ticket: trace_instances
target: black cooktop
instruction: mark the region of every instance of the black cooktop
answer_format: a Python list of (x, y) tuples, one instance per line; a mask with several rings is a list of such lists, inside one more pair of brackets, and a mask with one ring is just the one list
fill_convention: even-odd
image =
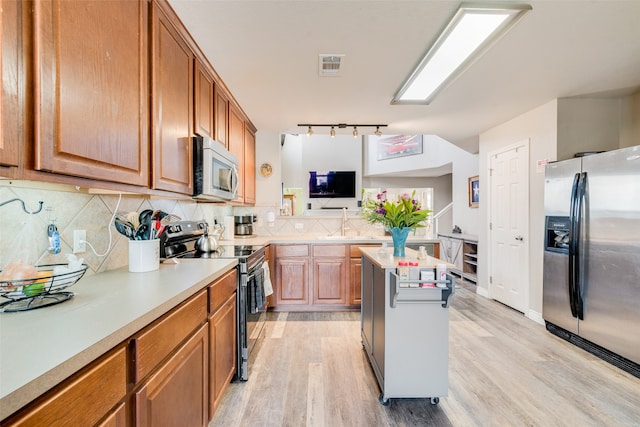
[(207, 253), (196, 251), (188, 251), (179, 256), (182, 258), (223, 258), (221, 259), (230, 258), (245, 258), (265, 247), (261, 245), (220, 245), (216, 251)]

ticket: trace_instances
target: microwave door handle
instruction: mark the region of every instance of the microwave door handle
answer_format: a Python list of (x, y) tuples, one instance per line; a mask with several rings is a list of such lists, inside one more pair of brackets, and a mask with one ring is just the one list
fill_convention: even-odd
[(238, 170), (236, 165), (232, 165), (231, 173), (232, 175), (231, 179), (232, 185), (232, 192), (233, 198), (237, 198), (237, 192), (239, 184), (239, 175)]

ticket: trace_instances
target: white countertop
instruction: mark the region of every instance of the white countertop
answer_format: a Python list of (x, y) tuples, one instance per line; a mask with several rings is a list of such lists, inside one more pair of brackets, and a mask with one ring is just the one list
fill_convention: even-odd
[[(380, 244), (384, 242), (391, 243), (392, 239), (391, 236), (350, 236), (322, 235), (307, 233), (300, 234), (265, 236), (257, 236), (242, 238), (236, 238), (232, 240), (219, 240), (220, 245), (244, 245), (291, 244)], [(439, 239), (435, 238), (429, 238), (422, 236), (410, 236), (406, 239), (408, 244), (417, 243), (439, 243)]]
[(436, 268), (437, 264), (442, 264), (446, 265), (447, 269), (455, 268), (455, 266), (440, 259), (429, 256), (423, 259), (416, 258), (419, 252), (405, 247), (405, 257), (393, 257), (393, 248), (388, 248), (386, 254), (382, 254), (379, 252), (379, 248), (364, 247), (360, 249), (362, 253), (375, 264), (381, 268), (386, 269), (394, 269), (398, 267), (398, 262), (403, 261), (408, 261), (417, 262), (419, 268)]
[(67, 290), (75, 293), (75, 297), (59, 304), (19, 313), (0, 313), (0, 420), (5, 418), (128, 338), (220, 277), (238, 262), (234, 259), (186, 260), (176, 264), (162, 263), (159, 270), (145, 273), (129, 273), (127, 268), (119, 269), (84, 277)]

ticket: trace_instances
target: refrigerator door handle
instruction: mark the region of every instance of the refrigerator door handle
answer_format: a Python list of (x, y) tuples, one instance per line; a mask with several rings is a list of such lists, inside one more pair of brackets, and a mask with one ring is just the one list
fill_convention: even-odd
[(578, 201), (578, 186), (580, 178), (580, 173), (576, 173), (573, 182), (571, 192), (570, 209), (569, 213), (570, 217), (568, 252), (568, 290), (571, 313), (573, 317), (577, 317), (578, 313), (575, 297), (576, 279), (575, 275), (576, 271), (577, 236), (575, 228), (576, 218), (576, 213)]
[(575, 305), (578, 319), (583, 320), (583, 311), (582, 290), (584, 280), (581, 273), (583, 271), (582, 267), (583, 259), (581, 258), (580, 243), (584, 237), (581, 235), (582, 229), (582, 223), (586, 197), (587, 179), (587, 172), (582, 172), (579, 179), (577, 191), (576, 209), (575, 232), (576, 251), (575, 252), (575, 261), (574, 265), (575, 269), (574, 277), (575, 279), (573, 300)]

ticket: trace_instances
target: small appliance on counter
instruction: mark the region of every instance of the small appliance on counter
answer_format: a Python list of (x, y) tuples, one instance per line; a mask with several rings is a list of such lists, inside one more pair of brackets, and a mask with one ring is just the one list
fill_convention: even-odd
[(236, 237), (253, 237), (254, 234), (253, 225), (257, 220), (257, 216), (252, 214), (246, 215), (234, 216), (234, 233)]

